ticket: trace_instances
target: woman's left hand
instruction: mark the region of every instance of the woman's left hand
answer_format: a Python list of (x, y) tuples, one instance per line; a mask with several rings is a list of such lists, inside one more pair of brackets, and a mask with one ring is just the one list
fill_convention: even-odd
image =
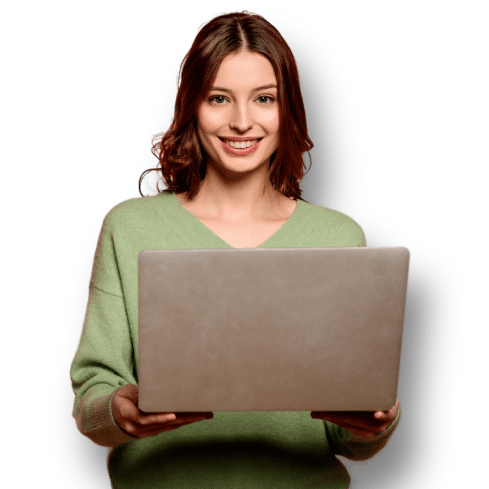
[(334, 423), (346, 429), (355, 435), (371, 439), (383, 431), (393, 422), (397, 415), (400, 405), (399, 401), (397, 398), (395, 404), (389, 411), (362, 412), (348, 411), (340, 412), (342, 411), (335, 412), (315, 411), (311, 412), (311, 418), (320, 419)]

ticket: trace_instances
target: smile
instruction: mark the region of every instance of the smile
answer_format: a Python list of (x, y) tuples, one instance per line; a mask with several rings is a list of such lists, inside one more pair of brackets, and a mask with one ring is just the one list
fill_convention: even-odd
[(239, 141), (228, 139), (222, 138), (224, 139), (219, 138), (224, 148), (230, 153), (238, 156), (245, 155), (249, 154), (257, 149), (261, 140), (262, 139), (256, 139), (243, 141)]

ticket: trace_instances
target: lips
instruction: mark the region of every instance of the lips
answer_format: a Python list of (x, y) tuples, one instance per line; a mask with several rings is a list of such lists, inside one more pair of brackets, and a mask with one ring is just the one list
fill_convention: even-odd
[(243, 141), (239, 141), (227, 139), (222, 140), (227, 144), (231, 146), (236, 149), (244, 149), (248, 148), (252, 146), (258, 142), (258, 139), (249, 140)]
[(237, 156), (243, 156), (251, 153), (258, 149), (259, 143), (262, 138), (253, 138), (219, 138), (225, 150), (231, 154)]

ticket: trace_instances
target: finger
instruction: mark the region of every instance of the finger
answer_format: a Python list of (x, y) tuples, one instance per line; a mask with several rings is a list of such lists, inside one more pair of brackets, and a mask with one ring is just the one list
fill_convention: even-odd
[(148, 424), (142, 424), (135, 422), (125, 421), (125, 430), (129, 433), (140, 438), (148, 436), (153, 436), (156, 434), (167, 431), (170, 431), (179, 427), (185, 424), (190, 424), (190, 422), (183, 422), (179, 423), (174, 420), (172, 421), (163, 422)]
[(213, 413), (209, 412), (204, 412), (200, 413), (163, 413), (143, 415), (139, 421), (135, 421), (139, 430), (151, 430), (163, 428), (174, 425), (178, 426), (184, 424), (210, 419), (213, 417)]
[(202, 419), (197, 419), (190, 421), (176, 420), (170, 424), (170, 423), (149, 426), (143, 427), (137, 427), (133, 433), (136, 437), (143, 438), (149, 436), (155, 436), (161, 433), (174, 430), (187, 425), (210, 418), (207, 417)]
[(197, 412), (193, 413), (185, 412), (180, 412), (176, 413), (175, 412), (176, 418), (172, 423), (175, 424), (188, 423), (205, 420), (212, 419), (214, 414), (211, 412)]
[(158, 428), (147, 430), (146, 430), (139, 432), (138, 436), (139, 438), (143, 438), (151, 436), (155, 436), (162, 433), (175, 430), (179, 428), (193, 423), (187, 422), (189, 423), (176, 424)]
[(357, 430), (370, 432), (374, 434), (378, 434), (382, 432), (391, 424), (388, 422), (380, 424), (375, 424), (359, 423), (355, 421), (354, 422), (350, 422), (342, 420), (332, 421), (339, 426), (345, 427), (350, 430), (352, 428), (359, 429)]
[(170, 422), (176, 420), (175, 413), (159, 413), (149, 414), (141, 412), (137, 406), (137, 390), (136, 386), (131, 386), (127, 385), (116, 394), (113, 399), (113, 411), (114, 418), (119, 426), (125, 431), (132, 435), (137, 436), (141, 429), (149, 425), (155, 425), (159, 427), (163, 424), (165, 425)]
[(169, 413), (171, 412), (163, 413), (146, 413), (139, 410), (139, 417), (138, 422), (143, 425), (162, 423), (168, 422), (172, 422), (178, 419), (183, 420), (192, 420), (209, 419), (213, 416), (212, 412), (187, 412)]
[(374, 438), (377, 433), (373, 431), (349, 424), (347, 423), (342, 422), (337, 425), (341, 427), (345, 429), (346, 429), (355, 435), (360, 436), (367, 438)]
[(318, 418), (326, 421), (330, 421), (333, 423), (337, 423), (341, 422), (346, 423), (353, 425), (358, 425), (363, 427), (368, 428), (372, 426), (377, 426), (381, 421), (374, 418), (374, 413), (339, 412), (318, 411), (311, 413), (312, 417)]
[(210, 419), (214, 416), (212, 412), (189, 412), (167, 413), (145, 413), (140, 410), (140, 423), (143, 424), (170, 422), (177, 420), (181, 420), (204, 419)]
[(364, 413), (356, 414), (352, 412), (314, 412), (310, 414), (314, 417), (337, 424), (341, 426), (341, 423), (346, 423), (351, 426), (355, 426), (369, 430), (373, 430), (377, 431), (386, 425), (386, 421), (382, 420), (378, 420), (374, 418), (373, 413), (365, 414)]
[(390, 420), (392, 421), (397, 415), (400, 406), (400, 402), (397, 398), (396, 401), (394, 405), (390, 410), (384, 411), (376, 411), (374, 414), (375, 418), (379, 420)]
[(172, 422), (176, 420), (176, 416), (175, 413), (144, 413), (139, 410), (138, 424), (145, 426), (145, 425), (160, 424), (167, 424)]

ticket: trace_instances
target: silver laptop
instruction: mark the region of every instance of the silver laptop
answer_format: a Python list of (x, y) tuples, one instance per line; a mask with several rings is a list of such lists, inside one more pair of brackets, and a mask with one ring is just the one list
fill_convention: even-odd
[(346, 410), (369, 411), (390, 409), (396, 398), (410, 251), (403, 247), (381, 248), (354, 248), (219, 249), (203, 250), (147, 250), (140, 253), (138, 266), (139, 362), (139, 408), (144, 412), (287, 410)]

